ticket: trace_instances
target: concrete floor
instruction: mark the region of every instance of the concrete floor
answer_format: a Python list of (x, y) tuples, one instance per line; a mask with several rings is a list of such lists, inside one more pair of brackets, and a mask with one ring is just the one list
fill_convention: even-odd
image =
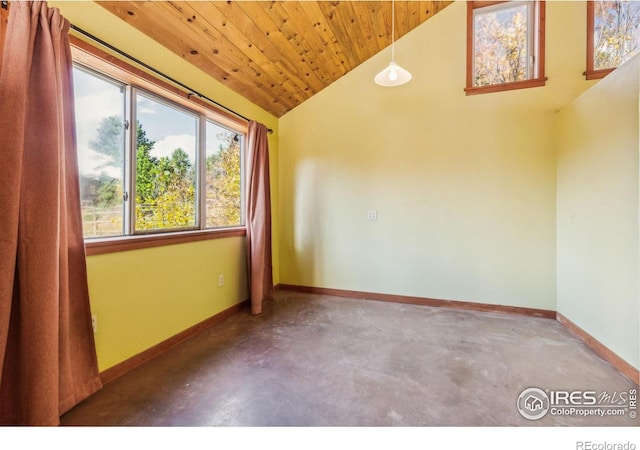
[(267, 303), (265, 313), (255, 318), (244, 312), (195, 337), (115, 381), (62, 417), (62, 425), (125, 426), (531, 426), (536, 425), (615, 426), (640, 425), (629, 417), (546, 416), (536, 422), (522, 418), (516, 408), (517, 397), (526, 388), (628, 392), (635, 385), (592, 352), (554, 320), (351, 299), (279, 291), (275, 301)]

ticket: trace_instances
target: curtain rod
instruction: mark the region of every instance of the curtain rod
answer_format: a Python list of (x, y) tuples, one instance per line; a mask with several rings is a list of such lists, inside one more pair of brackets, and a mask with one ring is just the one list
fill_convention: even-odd
[[(251, 120), (243, 115), (214, 100), (171, 77), (158, 70), (127, 53), (108, 43), (86, 31), (72, 24), (70, 24), (71, 29), (118, 54), (141, 66), (159, 76), (179, 86), (188, 92), (188, 95), (192, 95), (205, 100), (248, 122)], [(272, 134), (273, 130), (268, 127), (268, 133)], [(6, 2), (2, 2), (3, 6)]]

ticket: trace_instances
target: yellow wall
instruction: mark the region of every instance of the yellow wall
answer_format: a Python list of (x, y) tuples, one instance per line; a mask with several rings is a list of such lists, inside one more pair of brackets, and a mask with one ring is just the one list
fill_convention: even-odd
[(638, 158), (640, 143), (639, 112), (640, 55), (614, 72), (558, 113), (558, 159), (557, 216), (558, 268), (557, 291), (558, 311), (574, 322), (634, 366), (640, 367), (639, 232), (638, 225), (639, 187)]
[[(245, 238), (229, 238), (88, 257), (88, 271), (92, 313), (98, 316), (98, 327), (95, 336), (100, 369), (103, 370), (125, 360), (243, 300), (248, 298), (246, 271)], [(218, 287), (218, 274), (224, 274), (224, 286)]]
[[(247, 298), (245, 251), (244, 238), (231, 238), (89, 257), (88, 265), (92, 312), (98, 316), (98, 329), (96, 341), (100, 371), (104, 370)], [(92, 2), (80, 1), (70, 2), (50, 1), (48, 5), (57, 7), (74, 24), (191, 87), (246, 116), (261, 122), (274, 130), (270, 138), (273, 217), (273, 230), (278, 228), (278, 122), (276, 118), (227, 88)], [(274, 232), (274, 279), (277, 284), (279, 278), (278, 235)], [(218, 289), (217, 282), (220, 272), (225, 276), (225, 286)]]
[[(556, 308), (555, 261), (555, 189), (554, 112), (592, 84), (585, 81), (586, 9), (583, 2), (551, 2), (547, 4), (547, 87), (466, 97), (464, 92), (466, 67), (466, 3), (459, 1), (396, 42), (396, 61), (414, 74), (411, 83), (394, 89), (374, 85), (372, 77), (389, 63), (390, 50), (380, 53), (280, 119), (281, 283), (285, 283), (550, 309)], [(367, 221), (367, 210), (378, 210), (378, 221)]]
[[(468, 97), (464, 95), (466, 2), (457, 2), (395, 43), (397, 61), (412, 72), (415, 80), (405, 86), (390, 89), (376, 86), (371, 79), (390, 61), (387, 49), (278, 120), (90, 2), (49, 2), (77, 25), (228, 106), (275, 129), (271, 139), (275, 282), (560, 310), (637, 367), (638, 348), (625, 343), (638, 328), (638, 278), (633, 292), (629, 273), (615, 279), (615, 270), (605, 271), (606, 283), (594, 285), (594, 293), (583, 306), (574, 285), (581, 267), (598, 279), (595, 262), (582, 266), (571, 246), (596, 236), (591, 228), (576, 237), (563, 221), (569, 208), (579, 218), (607, 212), (590, 198), (589, 180), (581, 170), (587, 159), (592, 174), (602, 153), (573, 137), (584, 105), (593, 103), (588, 94), (558, 115), (558, 111), (596, 83), (585, 81), (585, 2), (547, 2), (547, 87)], [(90, 257), (88, 261), (92, 308), (99, 321), (96, 337), (101, 370), (105, 369), (169, 337), (247, 297), (243, 238), (234, 238)], [(628, 149), (613, 162), (602, 159), (605, 169), (596, 179), (604, 181), (616, 178), (617, 169), (627, 173), (638, 166)], [(629, 210), (616, 209), (618, 222), (597, 223), (629, 232)], [(607, 190), (610, 195), (623, 193), (623, 207), (634, 203), (627, 183)], [(618, 248), (612, 264), (637, 264), (637, 257)], [(616, 300), (601, 301), (608, 282), (624, 279), (614, 290)], [(604, 254), (608, 236), (598, 236), (598, 255)], [(378, 221), (366, 221), (367, 210), (378, 210)], [(621, 329), (606, 317), (612, 311), (622, 322)], [(217, 288), (217, 273), (225, 273), (226, 286)], [(563, 142), (556, 168), (556, 140)], [(627, 233), (616, 245), (633, 243)], [(606, 107), (610, 114), (618, 114), (614, 107)], [(633, 210), (637, 213), (637, 190)]]

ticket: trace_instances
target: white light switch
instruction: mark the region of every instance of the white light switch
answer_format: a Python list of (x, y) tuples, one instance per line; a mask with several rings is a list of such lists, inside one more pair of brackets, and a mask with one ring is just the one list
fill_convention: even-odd
[(373, 221), (377, 220), (377, 211), (373, 210), (367, 212), (367, 218), (369, 221)]

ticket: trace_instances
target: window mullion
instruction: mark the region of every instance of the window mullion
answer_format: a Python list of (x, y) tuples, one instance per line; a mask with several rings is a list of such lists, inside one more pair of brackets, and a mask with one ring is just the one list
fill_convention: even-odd
[(536, 68), (536, 62), (535, 60), (537, 56), (536, 46), (537, 36), (536, 38), (537, 30), (535, 24), (537, 17), (536, 9), (534, 1), (527, 4), (527, 56), (527, 75), (528, 79), (533, 79), (537, 77)]
[(128, 131), (127, 147), (126, 155), (127, 167), (126, 174), (128, 198), (126, 206), (126, 213), (127, 235), (132, 235), (135, 231), (135, 227), (136, 187), (135, 183), (136, 175), (137, 128), (137, 114), (136, 103), (137, 89), (128, 85), (128, 104), (127, 119), (129, 124)]
[(245, 168), (247, 167), (246, 164), (247, 155), (246, 154), (246, 140), (245, 135), (241, 135), (240, 148), (240, 193), (241, 191), (240, 200), (240, 205), (241, 209), (240, 214), (240, 220), (242, 225), (246, 225), (246, 185), (248, 178)]
[(200, 114), (198, 124), (198, 138), (196, 164), (197, 170), (197, 193), (196, 191), (198, 206), (198, 225), (201, 230), (206, 229), (206, 160), (206, 144), (207, 140), (206, 131), (206, 117)]

